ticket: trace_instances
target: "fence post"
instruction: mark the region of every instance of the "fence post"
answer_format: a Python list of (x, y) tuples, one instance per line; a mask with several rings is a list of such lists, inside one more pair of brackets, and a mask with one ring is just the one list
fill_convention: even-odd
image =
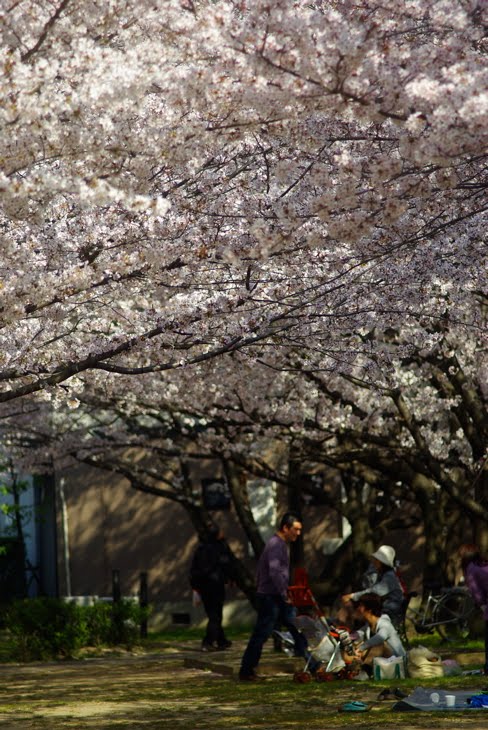
[(112, 572), (112, 597), (114, 603), (120, 602), (121, 598), (120, 577), (120, 571), (115, 568)]
[(112, 624), (114, 631), (115, 643), (120, 644), (123, 638), (123, 623), (119, 604), (121, 603), (120, 571), (115, 569), (112, 572)]
[[(139, 603), (141, 608), (147, 608), (148, 604), (148, 585), (147, 572), (141, 572), (140, 575)], [(147, 638), (147, 617), (146, 615), (141, 619), (140, 628), (140, 634), (141, 638)]]

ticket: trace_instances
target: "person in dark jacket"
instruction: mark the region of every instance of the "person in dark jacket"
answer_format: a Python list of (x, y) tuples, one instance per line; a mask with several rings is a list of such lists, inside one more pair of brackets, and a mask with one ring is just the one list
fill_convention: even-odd
[(192, 589), (198, 592), (208, 618), (205, 636), (202, 641), (202, 651), (208, 652), (228, 649), (233, 643), (227, 639), (222, 626), (223, 608), (225, 597), (225, 584), (231, 579), (231, 555), (228, 547), (225, 542), (223, 533), (217, 525), (210, 525), (207, 537), (199, 542), (193, 557), (190, 572), (190, 582)]

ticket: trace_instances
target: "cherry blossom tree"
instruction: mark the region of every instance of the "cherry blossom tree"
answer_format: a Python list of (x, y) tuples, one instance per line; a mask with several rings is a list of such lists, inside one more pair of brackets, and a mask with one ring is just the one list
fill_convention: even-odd
[[(351, 371), (358, 355), (370, 354), (379, 341), (363, 339), (371, 329), (413, 323), (421, 316), (436, 322), (448, 305), (453, 317), (463, 320), (465, 298), (486, 289), (486, 62), (486, 8), (481, 0), (431, 0), (278, 2), (274, 0), (207, 2), (164, 0), (51, 0), (9, 0), (1, 10), (1, 177), (0, 402), (35, 394), (55, 402), (76, 398), (80, 373), (140, 376), (188, 366), (240, 349), (271, 364), (280, 347), (313, 352), (318, 367)], [(117, 378), (101, 377), (104, 387), (112, 387)]]
[[(252, 475), (272, 480), (294, 495), (307, 494), (313, 497), (316, 511), (333, 509), (351, 522), (352, 531), (347, 554), (337, 553), (337, 561), (351, 560), (358, 570), (379, 540), (388, 541), (393, 530), (421, 525), (425, 536), (425, 576), (439, 576), (441, 561), (449, 578), (448, 559), (455, 544), (473, 527), (473, 537), (484, 544), (487, 536), (487, 365), (482, 331), (467, 340), (464, 328), (446, 317), (441, 326), (372, 332), (371, 337), (382, 340), (382, 357), (357, 359), (354, 372), (340, 374), (311, 365), (311, 352), (283, 351), (279, 365), (261, 364), (241, 351), (201, 365), (197, 377), (194, 368), (142, 375), (136, 380), (121, 376), (119, 392), (87, 378), (74, 408), (52, 410), (48, 404), (11, 404), (12, 417), (4, 422), (4, 431), (11, 440), (10, 453), (17, 451), (25, 469), (62, 468), (77, 460), (124, 475), (134, 488), (175, 501), (184, 506), (198, 530), (208, 521), (200, 495), (192, 483), (188, 464), (213, 458), (227, 476), (238, 518), (258, 555), (262, 544), (248, 504), (246, 483)], [(342, 493), (327, 480), (321, 488), (304, 481), (303, 473), (326, 467), (341, 475)], [(321, 591), (337, 591), (337, 566), (328, 565)], [(351, 569), (339, 573), (352, 576)]]
[(177, 465), (166, 483), (151, 486), (191, 503), (180, 456), (187, 453), (222, 456), (229, 470), (265, 474), (289, 484), (289, 462), (268, 464), (259, 449), (273, 440), (285, 445), (293, 459), (328, 464), (341, 471), (350, 499), (336, 508), (348, 512), (364, 547), (371, 538), (373, 508), (366, 517), (357, 506), (360, 493), (385, 494), (385, 517), (394, 499), (425, 501), (422, 517), (427, 522), (432, 507), (464, 509), (484, 536), (487, 514), (485, 473), (486, 425), (483, 414), (487, 331), (481, 301), (487, 294), (486, 201), (487, 82), (486, 49), (487, 8), (482, 0), (355, 0), (317, 0), (313, 2), (173, 0), (7, 0), (0, 12), (0, 160), (0, 412), (8, 449), (15, 454), (21, 437), (24, 465), (59, 463), (68, 454), (126, 472), (135, 487), (152, 481), (149, 460), (138, 474), (119, 455), (142, 445)]

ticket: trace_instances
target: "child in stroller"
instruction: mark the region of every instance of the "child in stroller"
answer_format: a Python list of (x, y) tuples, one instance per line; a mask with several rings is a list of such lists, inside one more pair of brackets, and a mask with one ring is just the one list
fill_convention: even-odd
[[(356, 657), (351, 634), (346, 627), (335, 627), (327, 620), (319, 606), (310, 588), (306, 571), (302, 568), (295, 571), (295, 584), (289, 587), (289, 598), (291, 602), (297, 609), (299, 613), (295, 620), (295, 624), (298, 629), (306, 638), (308, 645), (307, 658), (305, 668), (301, 674), (309, 672), (314, 673), (317, 679), (350, 678), (358, 673), (360, 668)], [(286, 632), (275, 631), (275, 635), (279, 636), (285, 651), (292, 653), (294, 646), (293, 638)]]

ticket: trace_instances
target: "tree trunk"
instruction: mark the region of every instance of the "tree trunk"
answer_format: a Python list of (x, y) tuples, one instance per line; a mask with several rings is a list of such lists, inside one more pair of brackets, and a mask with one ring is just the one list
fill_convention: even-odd
[[(233, 552), (229, 545), (227, 544), (232, 561), (231, 572), (237, 586), (246, 596), (254, 605), (256, 591), (254, 579), (242, 562)], [(202, 504), (198, 503), (191, 499), (182, 502), (199, 537), (205, 539), (208, 535), (208, 529), (210, 524), (212, 524), (212, 517)], [(189, 470), (182, 464), (182, 474), (187, 487), (188, 494), (192, 493)]]
[(343, 516), (347, 518), (351, 526), (351, 533), (338, 550), (328, 558), (320, 577), (320, 595), (334, 600), (340, 594), (360, 588), (362, 576), (366, 569), (375, 546), (373, 538), (373, 531), (368, 519), (369, 511), (368, 505), (363, 503), (363, 491), (365, 487), (363, 482), (347, 474), (343, 474), (343, 482), (347, 497), (346, 504), (338, 505)]
[[(302, 502), (302, 486), (301, 482), (302, 474), (300, 466), (300, 462), (292, 457), (289, 460), (287, 494), (288, 510), (301, 518)], [(305, 562), (304, 553), (304, 538), (303, 533), (295, 542), (290, 544), (290, 572), (291, 580), (293, 580), (294, 571), (298, 567), (303, 567)]]
[(258, 558), (263, 550), (265, 543), (260, 533), (257, 525), (254, 519), (249, 503), (245, 477), (244, 473), (236, 468), (235, 465), (228, 461), (223, 459), (222, 462), (229, 489), (239, 522), (252, 546), (256, 558)]
[(418, 501), (421, 508), (423, 517), (425, 542), (424, 551), (424, 569), (423, 580), (424, 590), (429, 587), (443, 587), (449, 584), (446, 545), (445, 504), (442, 493), (439, 493), (435, 499), (432, 495), (425, 494), (425, 496), (418, 494)]

